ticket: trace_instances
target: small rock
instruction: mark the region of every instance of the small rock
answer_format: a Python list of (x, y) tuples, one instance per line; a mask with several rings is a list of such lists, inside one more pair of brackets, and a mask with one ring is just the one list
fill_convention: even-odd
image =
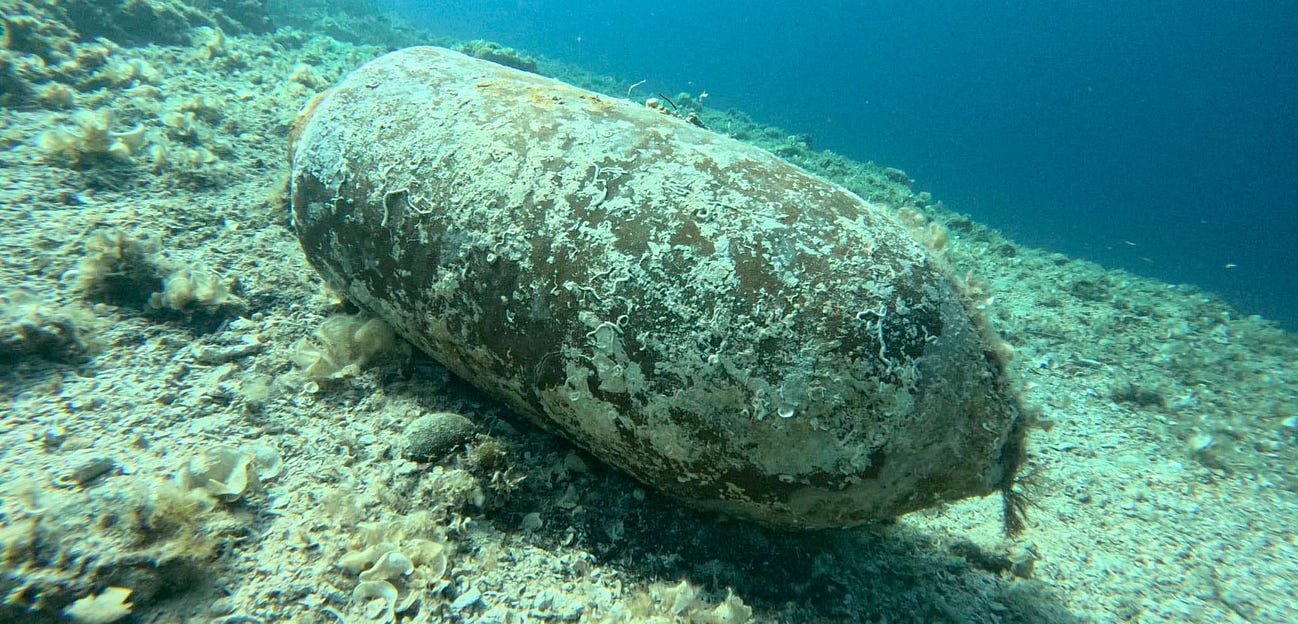
[(1038, 552), (1034, 546), (1030, 545), (1019, 545), (1009, 549), (1008, 555), (1011, 565), (1009, 569), (1010, 573), (1017, 577), (1027, 579), (1032, 577), (1035, 563), (1039, 558)]
[(532, 512), (525, 515), (521, 522), (521, 527), (524, 532), (534, 532), (542, 528), (544, 523), (539, 513), (537, 512)]
[(420, 417), (410, 424), (405, 433), (406, 443), (402, 453), (403, 458), (418, 462), (431, 462), (439, 460), (460, 446), (468, 442), (474, 431), (474, 424), (467, 418), (458, 414), (446, 412), (439, 412)]
[(481, 601), (481, 592), (475, 588), (471, 588), (456, 598), (451, 605), (451, 609), (455, 611), (461, 611)]

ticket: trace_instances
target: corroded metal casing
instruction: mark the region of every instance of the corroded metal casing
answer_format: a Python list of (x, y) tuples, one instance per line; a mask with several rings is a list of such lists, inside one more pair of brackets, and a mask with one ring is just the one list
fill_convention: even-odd
[(1016, 396), (1008, 388), (992, 335), (968, 309), (959, 289), (895, 220), (858, 197), (758, 149), (642, 106), (435, 47), (417, 47), (390, 53), (354, 71), (302, 113), (291, 138), (291, 202), (306, 255), (328, 282), (469, 382), (643, 481), (692, 505), (786, 527), (845, 527), (1005, 487), (1017, 464), (1022, 442)]

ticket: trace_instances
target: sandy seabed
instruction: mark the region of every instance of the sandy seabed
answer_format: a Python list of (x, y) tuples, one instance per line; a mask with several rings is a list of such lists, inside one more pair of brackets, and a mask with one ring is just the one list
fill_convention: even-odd
[[(1012, 366), (1040, 423), (1031, 431), (1021, 487), (1030, 501), (1027, 531), (1014, 539), (1002, 536), (999, 498), (968, 500), (855, 530), (788, 534), (691, 512), (515, 416), (427, 359), (397, 344), (372, 359), (330, 350), (315, 333), (327, 317), (356, 312), (326, 290), (297, 247), (283, 200), (286, 136), (295, 114), (313, 95), (383, 49), (289, 27), (258, 35), (191, 27), (186, 45), (126, 45), (65, 37), (58, 23), (17, 27), (0, 67), (6, 107), (0, 111), (0, 388), (8, 401), (0, 434), (0, 621), (9, 622), (644, 622), (1284, 622), (1298, 620), (1298, 439), (1298, 341), (1261, 319), (1241, 317), (1214, 296), (1023, 247), (912, 190), (901, 172), (822, 153), (738, 114), (699, 109), (711, 128), (757, 143), (872, 200), (935, 223), (948, 263), (977, 277), (989, 315), (1017, 352)], [(474, 430), (441, 459), (408, 460), (410, 423), (436, 411), (464, 414)], [(559, 75), (590, 87), (595, 78)]]

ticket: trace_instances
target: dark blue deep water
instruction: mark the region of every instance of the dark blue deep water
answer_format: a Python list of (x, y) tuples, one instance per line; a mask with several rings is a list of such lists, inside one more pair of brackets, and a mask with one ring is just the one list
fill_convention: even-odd
[(1177, 283), (1191, 283), (1224, 295), (1244, 313), (1259, 314), (1298, 330), (1298, 4), (1280, 1), (1195, 2), (1191, 0), (968, 2), (728, 0), (709, 1), (386, 0), (395, 11), (439, 35), (488, 39), (631, 81), (648, 79), (640, 94), (707, 91), (712, 107), (742, 109), (755, 119), (814, 137), (814, 147), (907, 170), (922, 190), (1023, 242)]

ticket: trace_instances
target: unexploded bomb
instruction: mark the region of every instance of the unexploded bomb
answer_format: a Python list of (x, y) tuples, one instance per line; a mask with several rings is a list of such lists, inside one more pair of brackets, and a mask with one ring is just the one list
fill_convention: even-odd
[(291, 202), (302, 247), (324, 279), (466, 380), (630, 474), (690, 504), (784, 527), (849, 526), (951, 500), (1007, 488), (1023, 450), (1017, 398), (1007, 383), (993, 335), (966, 305), (959, 289), (894, 219), (856, 196), (757, 149), (644, 107), (435, 47), (417, 47), (390, 53), (357, 69), (303, 110), (290, 136)]

